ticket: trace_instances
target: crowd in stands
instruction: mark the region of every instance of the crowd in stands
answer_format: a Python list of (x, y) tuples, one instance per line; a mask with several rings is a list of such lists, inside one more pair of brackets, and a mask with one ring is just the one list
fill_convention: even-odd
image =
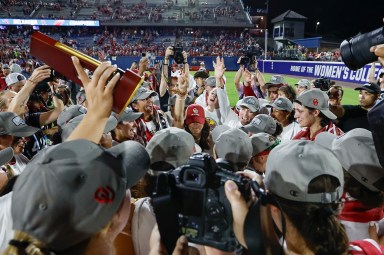
[[(86, 28), (86, 27), (66, 29), (54, 27), (50, 28), (40, 27), (41, 31), (56, 38), (61, 42), (80, 50), (91, 56), (97, 56), (97, 51), (102, 51), (109, 56), (141, 56), (142, 53), (151, 52), (156, 56), (164, 56), (166, 47), (170, 45), (179, 45), (188, 52), (189, 56), (238, 56), (242, 55), (244, 51), (251, 48), (254, 55), (259, 59), (264, 59), (264, 48), (263, 41), (254, 37), (250, 34), (239, 29), (224, 30), (224, 29), (217, 30), (203, 29), (186, 30), (173, 28), (126, 28), (115, 27), (104, 31), (100, 28)], [(20, 56), (28, 55), (29, 35), (33, 30), (29, 28), (18, 29), (15, 27), (8, 27), (4, 30), (0, 30), (1, 50), (1, 59), (8, 60)], [(281, 59), (315, 61), (342, 61), (338, 48), (333, 51), (321, 52), (317, 52), (298, 45), (296, 46), (267, 52), (267, 59)]]

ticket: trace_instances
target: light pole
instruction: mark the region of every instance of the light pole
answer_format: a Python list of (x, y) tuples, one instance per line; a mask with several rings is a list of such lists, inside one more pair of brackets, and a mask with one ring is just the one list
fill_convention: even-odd
[(318, 27), (320, 24), (319, 20), (316, 24), (316, 35), (318, 32)]

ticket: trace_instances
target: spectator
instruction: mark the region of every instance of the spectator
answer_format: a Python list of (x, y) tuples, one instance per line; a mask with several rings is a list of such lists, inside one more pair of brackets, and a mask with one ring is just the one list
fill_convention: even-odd
[(297, 95), (299, 95), (305, 91), (309, 90), (310, 88), (311, 90), (311, 82), (307, 79), (302, 79), (298, 81), (299, 82), (295, 84), (297, 93)]
[(10, 73), (10, 69), (8, 64), (3, 64), (2, 67), (2, 73), (0, 75), (0, 91), (5, 90), (7, 86), (5, 79)]
[(337, 116), (339, 123), (341, 129), (346, 132), (354, 128), (364, 128), (370, 130), (369, 124), (367, 118), (367, 114), (370, 109), (374, 106), (381, 93), (380, 87), (375, 83), (365, 83), (364, 85), (359, 87), (355, 88), (355, 90), (359, 90), (359, 105), (349, 105), (335, 106), (331, 105), (330, 110)]
[(26, 77), (19, 73), (10, 73), (5, 79), (5, 81), (7, 85), (7, 89), (13, 91), (17, 93), (21, 90), (24, 85), (26, 81)]

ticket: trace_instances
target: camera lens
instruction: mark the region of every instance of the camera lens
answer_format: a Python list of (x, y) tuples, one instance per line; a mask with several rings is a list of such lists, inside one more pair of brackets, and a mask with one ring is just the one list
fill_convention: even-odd
[(371, 63), (377, 60), (377, 56), (373, 53), (369, 51), (372, 46), (384, 43), (384, 27), (382, 27), (373, 31), (353, 37), (348, 40), (344, 40), (341, 44), (340, 49), (341, 56), (343, 61), (348, 68), (352, 70), (356, 70), (362, 67), (367, 64)]

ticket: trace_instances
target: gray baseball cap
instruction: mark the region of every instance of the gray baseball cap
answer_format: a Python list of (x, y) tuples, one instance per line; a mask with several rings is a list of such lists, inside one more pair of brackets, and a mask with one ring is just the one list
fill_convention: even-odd
[(324, 92), (320, 90), (314, 89), (312, 90), (308, 90), (299, 95), (295, 101), (306, 107), (307, 107), (320, 110), (326, 117), (333, 120), (333, 119), (337, 119), (337, 116), (330, 111), (328, 103), (329, 99), (328, 95)]
[(284, 97), (279, 97), (271, 104), (267, 104), (266, 107), (272, 107), (278, 110), (282, 110), (290, 112), (293, 110), (293, 106), (292, 102), (288, 99)]
[(158, 94), (154, 91), (145, 89), (144, 87), (140, 87), (137, 91), (135, 95), (133, 97), (131, 101), (133, 102), (137, 100), (141, 100), (146, 99), (149, 97), (155, 96)]
[(212, 87), (216, 87), (216, 78), (213, 76), (208, 77), (205, 81), (205, 84), (208, 86)]
[(248, 164), (252, 156), (252, 146), (251, 141), (247, 134), (243, 132), (237, 128), (232, 128), (220, 134), (217, 139), (215, 145), (215, 150), (218, 158), (222, 158), (231, 162), (238, 165), (244, 165), (244, 166)]
[(259, 100), (256, 97), (252, 96), (246, 96), (248, 97), (244, 97), (239, 105), (240, 107), (244, 107), (248, 108), (251, 112), (257, 112), (260, 108), (259, 104)]
[(167, 167), (175, 168), (185, 163), (194, 152), (195, 141), (192, 135), (184, 130), (175, 127), (171, 127), (159, 131), (153, 136), (147, 145), (146, 148), (151, 160), (151, 169), (157, 171), (163, 171), (164, 162), (168, 163)]
[(264, 114), (259, 114), (254, 117), (250, 123), (240, 128), (241, 129), (247, 133), (250, 132), (253, 134), (264, 132), (272, 135), (276, 132), (276, 128), (277, 124), (276, 125), (276, 120), (271, 117), (270, 115)]
[(3, 64), (2, 67), (2, 69), (10, 69), (9, 65), (7, 64)]
[(2, 150), (0, 150), (0, 166), (1, 166), (7, 163), (12, 159), (14, 155), (14, 151), (13, 151), (12, 147), (8, 147)]
[(255, 134), (250, 137), (253, 149), (253, 153), (252, 156), (254, 156), (268, 149), (271, 150), (273, 146), (279, 144), (280, 142), (280, 140), (269, 134), (263, 132), (261, 133)]
[(74, 140), (44, 149), (27, 165), (25, 170), (18, 178), (13, 189), (11, 213), (12, 212), (14, 230), (25, 232), (44, 243), (53, 251), (63, 251), (91, 237), (105, 227), (119, 209), (126, 194), (126, 190), (136, 184), (149, 168), (149, 156), (142, 144), (132, 141), (127, 141), (119, 144), (109, 149), (105, 149), (96, 144), (86, 140)]
[(118, 123), (123, 122), (121, 121), (126, 121), (130, 122), (135, 120), (141, 117), (144, 114), (141, 112), (136, 112), (130, 107), (126, 107), (126, 109), (119, 115), (115, 113), (112, 113), (115, 118), (116, 118)]
[(217, 125), (211, 132), (212, 141), (215, 143), (216, 143), (217, 138), (224, 132), (230, 129), (230, 127), (226, 125)]
[(354, 178), (359, 182), (370, 190), (375, 192), (384, 191), (384, 169), (381, 165), (378, 158), (374, 144), (372, 134), (370, 131), (360, 128), (355, 128), (341, 136), (335, 138), (332, 144), (332, 149), (345, 170)]
[(299, 87), (306, 87), (307, 89), (311, 87), (311, 82), (307, 79), (301, 79), (296, 83), (294, 84), (297, 85)]
[(12, 112), (0, 112), (0, 135), (10, 135), (18, 137), (27, 137), (32, 135), (41, 129), (33, 127), (26, 124), (24, 119), (20, 118), (19, 116)]
[[(168, 104), (164, 104), (164, 106), (174, 106), (176, 102), (177, 95), (176, 94), (172, 96), (169, 99)], [(185, 107), (189, 106), (192, 103), (193, 99), (192, 97), (188, 95), (188, 96), (185, 97)]]
[[(312, 141), (304, 140), (290, 140), (279, 145), (270, 152), (266, 166), (266, 173), (264, 181), (269, 192), (278, 196), (289, 200), (301, 202), (324, 203), (331, 203), (336, 202), (342, 197), (344, 180), (342, 166), (334, 154), (329, 150), (319, 145)], [(318, 176), (327, 175), (332, 176), (338, 179), (340, 185), (334, 192), (325, 191), (317, 193), (308, 193), (308, 185)]]
[[(60, 128), (62, 128), (62, 132), (61, 135), (62, 141), (65, 141), (75, 129), (79, 124), (82, 120), (84, 118), (85, 114), (82, 114), (68, 121), (65, 125)], [(108, 133), (114, 129), (115, 129), (117, 125), (117, 121), (115, 117), (111, 115), (108, 119), (108, 120), (104, 129), (104, 133)]]
[(270, 81), (265, 84), (267, 89), (270, 87), (277, 86), (279, 87), (285, 85), (286, 83), (285, 78), (280, 75), (272, 75), (270, 79)]
[(73, 118), (86, 113), (87, 111), (88, 110), (84, 107), (80, 105), (70, 105), (72, 106), (65, 107), (65, 108), (60, 114), (57, 120), (57, 122), (58, 126), (63, 127), (69, 120), (73, 119)]

